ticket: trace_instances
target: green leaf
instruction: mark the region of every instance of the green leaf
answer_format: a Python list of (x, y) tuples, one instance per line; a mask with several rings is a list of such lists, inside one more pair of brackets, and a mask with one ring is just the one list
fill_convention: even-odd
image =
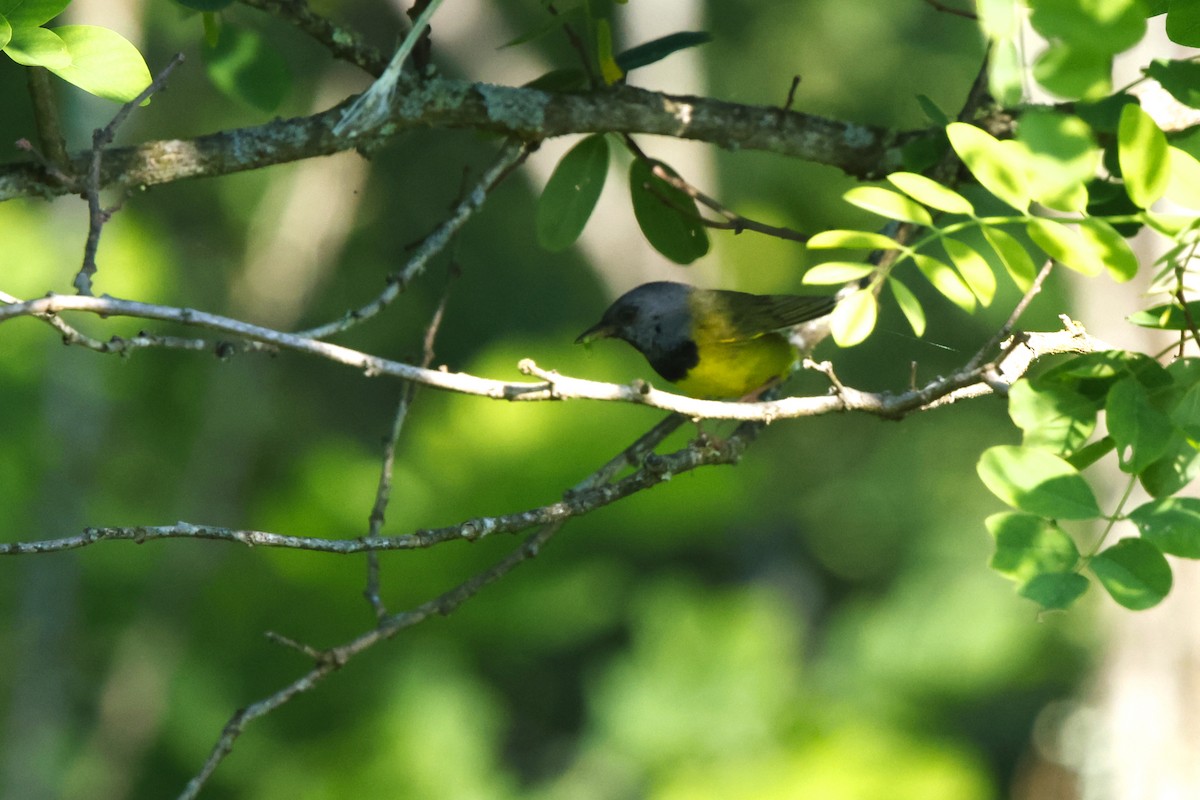
[(563, 68), (550, 71), (525, 84), (526, 88), (549, 92), (568, 92), (587, 88), (587, 76), (581, 69), (571, 68)]
[(215, 47), (205, 47), (204, 52), (207, 73), (211, 81), (225, 95), (266, 113), (274, 111), (282, 101), (291, 84), (291, 76), (285, 61), (275, 48), (254, 30), (225, 25)]
[(1174, 435), (1174, 427), (1169, 419), (1151, 404), (1144, 387), (1133, 378), (1126, 378), (1116, 382), (1109, 391), (1105, 408), (1108, 429), (1117, 446), (1118, 461), (1122, 470), (1136, 475), (1164, 455)]
[(620, 69), (626, 72), (657, 62), (676, 52), (708, 43), (713, 39), (708, 32), (677, 32), (653, 40), (629, 49), (616, 56), (616, 63)]
[(842, 196), (850, 204), (887, 218), (908, 222), (928, 227), (933, 220), (926, 209), (906, 196), (881, 187), (871, 186), (864, 186), (851, 189)]
[(916, 99), (923, 112), (936, 126), (943, 127), (951, 121), (949, 116), (931, 99), (926, 94), (917, 94)]
[(1089, 563), (1089, 568), (1117, 603), (1132, 610), (1143, 610), (1158, 604), (1169, 592), (1173, 581), (1171, 569), (1161, 552), (1153, 545), (1143, 539), (1125, 538), (1093, 557)]
[[(567, 24), (575, 21), (577, 17), (582, 18), (584, 10), (583, 6), (579, 5), (569, 8), (565, 8), (556, 4), (557, 13), (545, 15), (537, 25), (503, 44), (498, 49), (505, 49), (517, 46), (540, 39), (548, 35), (558, 33)], [(232, 2), (232, 0), (221, 0), (225, 2)]]
[(1002, 512), (988, 517), (984, 523), (994, 539), (996, 549), (989, 563), (990, 568), (1002, 575), (1019, 583), (1024, 583), (1041, 573), (1062, 573), (1072, 571), (1078, 563), (1080, 554), (1073, 540), (1053, 522), (1034, 515), (1012, 512)]
[[(1128, 322), (1142, 327), (1166, 330), (1184, 330), (1189, 327), (1188, 316), (1176, 302), (1157, 306), (1137, 312), (1127, 317)], [(1200, 323), (1200, 301), (1189, 301), (1186, 306), (1193, 322)]]
[(1014, 159), (1014, 151), (981, 129), (965, 123), (953, 122), (945, 130), (953, 148), (974, 176), (984, 188), (1001, 200), (1021, 212), (1027, 212), (1031, 199), (1023, 164), (1019, 158)]
[(4, 0), (0, 5), (0, 12), (14, 29), (39, 27), (52, 20), (64, 11), (69, 4), (71, 0)]
[(923, 175), (909, 172), (897, 172), (888, 176), (887, 180), (899, 189), (917, 201), (929, 207), (955, 214), (974, 215), (974, 207), (968, 200), (953, 190)]
[(1101, 52), (1116, 53), (1126, 50), (1140, 41), (1146, 29), (1144, 5), (1138, 0), (1092, 0), (1086, 3), (1075, 0), (1035, 0), (1029, 4), (1032, 11), (1030, 22), (1037, 31), (1048, 38), (1056, 38), (1079, 43)]
[(609, 146), (604, 134), (594, 134), (583, 139), (562, 157), (547, 182), (538, 203), (536, 215), (536, 228), (539, 245), (552, 252), (559, 252), (571, 246), (579, 237), (595, 207), (607, 176), (609, 161)]
[(1170, 162), (1166, 137), (1150, 116), (1137, 105), (1130, 104), (1123, 107), (1118, 132), (1118, 159), (1127, 192), (1135, 204), (1142, 208), (1148, 208), (1164, 195), (1170, 180)]
[(617, 64), (613, 56), (611, 28), (607, 19), (601, 18), (596, 21), (595, 27), (596, 49), (595, 54), (602, 78), (606, 85), (612, 86), (624, 78), (624, 72)]
[(1020, 103), (1024, 91), (1023, 80), (1025, 69), (1018, 42), (1013, 37), (994, 38), (989, 63), (989, 88), (993, 96), (1002, 107), (1011, 107)]
[(1078, 212), (1086, 208), (1088, 197), (1084, 184), (1093, 178), (1100, 163), (1101, 153), (1090, 128), (1080, 117), (1059, 112), (1039, 111), (1032, 110), (1021, 116), (1017, 140), (1027, 148), (1030, 186), (1034, 199), (1052, 209)]
[(1125, 282), (1135, 277), (1139, 266), (1137, 257), (1124, 237), (1113, 228), (1106, 220), (1094, 217), (1085, 217), (1079, 221), (1078, 233), (1116, 282)]
[(1170, 419), (1188, 437), (1195, 441), (1200, 441), (1200, 383), (1193, 382), (1178, 400), (1170, 412)]
[(1018, 590), (1019, 595), (1035, 602), (1047, 610), (1063, 610), (1069, 607), (1087, 590), (1090, 584), (1086, 577), (1074, 572), (1064, 572), (1062, 573), (1045, 573), (1035, 576)]
[(877, 299), (873, 292), (867, 289), (861, 289), (840, 300), (830, 316), (830, 330), (835, 343), (843, 348), (855, 345), (866, 339), (875, 327), (877, 315)]
[(1166, 32), (1170, 41), (1189, 47), (1200, 47), (1200, 6), (1190, 0), (1171, 0), (1166, 21)]
[(1187, 440), (1179, 436), (1173, 441), (1166, 454), (1139, 473), (1138, 478), (1144, 489), (1153, 497), (1164, 497), (1178, 492), (1190, 483), (1200, 472), (1200, 452)]
[(965, 284), (957, 272), (944, 263), (932, 257), (919, 253), (915, 253), (910, 256), (921, 272), (940, 293), (952, 302), (969, 313), (974, 311), (976, 304), (976, 297), (969, 287)]
[(977, 466), (979, 476), (990, 491), (1013, 508), (1053, 519), (1090, 519), (1100, 515), (1098, 504), (1090, 487), (1081, 475), (1063, 459), (1043, 449), (1026, 447), (1001, 445), (991, 447), (982, 454)]
[(1077, 470), (1083, 470), (1097, 462), (1115, 449), (1115, 443), (1110, 436), (1106, 436), (1101, 439), (1091, 443), (1067, 457), (1067, 461)]
[(1023, 431), (1023, 446), (1048, 449), (1064, 455), (1074, 452), (1086, 442), (1095, 429), (1099, 404), (1090, 398), (1064, 386), (1055, 385), (1041, 386), (1023, 378), (1012, 385), (1009, 396), (1009, 413), (1015, 425)]
[(10, 40), (3, 50), (13, 61), (24, 66), (39, 66), (55, 70), (69, 67), (73, 61), (66, 44), (60, 36), (53, 31), (38, 27), (12, 28)]
[(840, 284), (863, 277), (870, 274), (874, 268), (871, 264), (860, 262), (844, 262), (837, 261), (818, 264), (805, 272), (802, 279), (804, 284), (819, 285)]
[(1104, 266), (1081, 235), (1061, 223), (1042, 217), (1034, 217), (1027, 222), (1027, 231), (1031, 239), (1052, 259), (1087, 276), (1096, 276)]
[(87, 25), (72, 25), (55, 28), (54, 32), (64, 41), (71, 56), (71, 64), (63, 68), (49, 67), (59, 77), (93, 95), (117, 102), (130, 102), (150, 85), (152, 79), (144, 60), (135, 46), (114, 31), (105, 28)]
[(1200, 63), (1190, 61), (1155, 59), (1144, 70), (1146, 75), (1156, 81), (1179, 102), (1194, 108), (1200, 108)]
[(690, 196), (653, 174), (652, 166), (660, 166), (671, 175), (676, 174), (661, 162), (649, 162), (637, 157), (631, 164), (629, 181), (633, 208), (641, 230), (653, 247), (670, 260), (682, 264), (690, 263), (708, 252), (709, 240), (694, 201)]
[(1200, 499), (1189, 497), (1170, 497), (1150, 501), (1130, 513), (1130, 518), (1139, 529), (1143, 537), (1165, 553), (1181, 557), (1195, 559), (1200, 558)]
[(901, 310), (917, 338), (923, 336), (926, 326), (926, 318), (922, 307), (916, 296), (903, 283), (890, 275), (887, 279), (887, 284), (891, 290)]
[(823, 231), (814, 235), (806, 242), (806, 246), (811, 249), (832, 249), (836, 248), (851, 249), (898, 249), (903, 246), (891, 238), (880, 233), (852, 230), (835, 229)]
[(1064, 97), (1088, 100), (1097, 100), (1111, 93), (1112, 54), (1083, 45), (1055, 40), (1036, 60), (1033, 67), (1033, 74), (1036, 80), (1050, 92)]
[(1025, 247), (1014, 237), (1002, 229), (985, 226), (982, 230), (985, 238), (1001, 260), (1014, 284), (1023, 291), (1028, 291), (1036, 277), (1038, 270)]
[(966, 283), (984, 307), (989, 306), (994, 297), (996, 288), (996, 279), (989, 264), (981, 255), (967, 244), (956, 239), (944, 238), (942, 243), (951, 259)]
[(1169, 176), (1165, 196), (1173, 202), (1190, 209), (1200, 209), (1200, 162), (1190, 154), (1176, 147), (1168, 147), (1170, 161)]
[(179, 4), (197, 11), (208, 12), (219, 11), (233, 4), (233, 0), (176, 0)]
[(12, 27), (6, 18), (0, 15), (0, 50), (2, 50), (8, 43), (11, 39), (13, 30)]

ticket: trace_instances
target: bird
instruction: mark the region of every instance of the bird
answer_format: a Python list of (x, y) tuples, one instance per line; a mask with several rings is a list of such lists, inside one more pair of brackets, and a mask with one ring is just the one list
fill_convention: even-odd
[(697, 398), (720, 399), (753, 399), (788, 375), (799, 358), (799, 351), (811, 349), (811, 331), (806, 338), (805, 324), (829, 315), (842, 295), (760, 295), (728, 290), (702, 289), (672, 281), (655, 281), (632, 288), (609, 306), (597, 323), (578, 336), (576, 344), (608, 338), (622, 339), (638, 350), (661, 377), (677, 386), (684, 393)]

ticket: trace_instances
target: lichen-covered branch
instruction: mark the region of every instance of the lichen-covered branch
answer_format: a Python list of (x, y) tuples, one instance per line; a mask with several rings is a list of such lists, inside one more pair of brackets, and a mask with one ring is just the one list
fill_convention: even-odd
[[(383, 145), (406, 130), (420, 127), (461, 128), (502, 133), (528, 142), (570, 134), (602, 132), (653, 134), (708, 142), (725, 148), (767, 151), (835, 167), (851, 175), (873, 180), (901, 167), (901, 146), (917, 138), (940, 135), (935, 130), (900, 132), (770, 107), (746, 105), (700, 97), (669, 95), (623, 85), (591, 93), (557, 94), (530, 89), (437, 78), (418, 84), (402, 81), (390, 114), (380, 126), (353, 137), (333, 133), (345, 104), (311, 116), (293, 118), (181, 140), (161, 140), (105, 150), (100, 187), (141, 188), (195, 177), (212, 177), (361, 148), (368, 150)], [(0, 201), (25, 196), (53, 197), (71, 193), (73, 188), (54, 178), (35, 160), (0, 165)], [(73, 174), (85, 174), (91, 157), (90, 150), (70, 156)]]

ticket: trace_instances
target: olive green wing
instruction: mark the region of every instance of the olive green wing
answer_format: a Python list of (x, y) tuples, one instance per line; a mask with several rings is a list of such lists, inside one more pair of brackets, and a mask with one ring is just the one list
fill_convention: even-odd
[(797, 295), (758, 295), (729, 291), (710, 291), (700, 304), (709, 313), (700, 315), (712, 321), (707, 331), (717, 341), (735, 341), (751, 339), (776, 331), (784, 330), (831, 313), (836, 303), (836, 297), (832, 295), (801, 296)]

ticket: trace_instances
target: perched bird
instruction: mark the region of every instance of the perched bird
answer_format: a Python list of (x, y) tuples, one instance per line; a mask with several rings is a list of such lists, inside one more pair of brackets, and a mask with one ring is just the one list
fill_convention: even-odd
[(735, 291), (698, 289), (681, 283), (660, 281), (643, 284), (622, 295), (605, 311), (599, 322), (580, 335), (575, 343), (584, 343), (603, 338), (623, 339), (643, 354), (658, 374), (692, 397), (738, 399), (756, 396), (786, 376), (798, 359), (798, 348), (807, 349), (803, 341), (797, 341), (804, 324), (830, 314), (840, 296), (757, 295)]

